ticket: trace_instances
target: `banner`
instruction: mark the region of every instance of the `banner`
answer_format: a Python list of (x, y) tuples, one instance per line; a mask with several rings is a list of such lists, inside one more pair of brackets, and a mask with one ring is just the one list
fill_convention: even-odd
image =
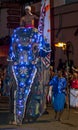
[[(42, 36), (43, 34), (43, 36), (47, 43), (49, 43), (50, 49), (51, 47), (51, 36), (50, 23), (50, 0), (42, 0), (41, 5), (40, 19), (39, 20), (38, 31)], [(50, 52), (45, 58), (42, 58), (42, 60), (43, 64), (47, 67), (46, 68), (50, 66), (50, 54), (51, 56)], [(48, 49), (47, 50), (48, 52)]]
[(50, 0), (42, 0), (41, 6), (42, 5), (41, 9), (39, 22), (38, 31), (43, 35), (46, 40), (47, 38), (48, 43), (52, 44), (51, 43), (51, 30), (50, 27), (51, 27), (50, 23), (51, 25), (50, 20)]
[(48, 85), (50, 78), (50, 64), (51, 50), (51, 40), (50, 36), (51, 38), (50, 34), (51, 36), (50, 27), (50, 0), (42, 0), (41, 6), (40, 19), (39, 20), (38, 31), (44, 38), (47, 44), (48, 43), (47, 45), (50, 45), (48, 46), (43, 47), (43, 56), (44, 54), (44, 50), (46, 50), (46, 53), (49, 52), (46, 56), (46, 57), (41, 58), (41, 64), (42, 62), (41, 67), (43, 71), (41, 72), (44, 72), (40, 75), (42, 75), (42, 83), (43, 93), (44, 91), (43, 95), (44, 99), (42, 104), (43, 104), (44, 109), (46, 109), (46, 103), (47, 103), (46, 99), (48, 91)]

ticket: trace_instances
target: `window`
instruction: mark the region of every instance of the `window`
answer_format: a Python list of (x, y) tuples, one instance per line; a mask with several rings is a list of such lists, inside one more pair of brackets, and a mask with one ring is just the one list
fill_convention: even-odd
[(65, 3), (68, 4), (78, 2), (78, 0), (65, 0)]

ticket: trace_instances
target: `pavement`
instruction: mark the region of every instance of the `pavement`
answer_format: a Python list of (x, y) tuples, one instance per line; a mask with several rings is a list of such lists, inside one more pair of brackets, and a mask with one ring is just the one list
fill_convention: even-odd
[(74, 108), (70, 108), (70, 109), (65, 108), (62, 116), (62, 120), (59, 122), (60, 121), (55, 121), (53, 120), (54, 116), (54, 111), (52, 107), (50, 106), (48, 107), (47, 108), (48, 113), (42, 115), (42, 116), (38, 118), (36, 122), (30, 123), (28, 123), (28, 122), (21, 125), (22, 126), (10, 125), (8, 124), (9, 120), (8, 119), (8, 114), (7, 112), (3, 113), (4, 112), (0, 113), (0, 130), (78, 130), (78, 109)]

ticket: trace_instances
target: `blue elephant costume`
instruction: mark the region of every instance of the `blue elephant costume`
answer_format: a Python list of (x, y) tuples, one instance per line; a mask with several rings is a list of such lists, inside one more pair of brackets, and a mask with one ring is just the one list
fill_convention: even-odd
[[(45, 40), (44, 39), (42, 35), (37, 32), (39, 31), (35, 28), (31, 28), (19, 27), (14, 30), (14, 31), (11, 38), (12, 39), (10, 47), (9, 52), (8, 60), (10, 61), (11, 73), (13, 74), (12, 78), (14, 78), (16, 83), (15, 84), (15, 88), (14, 92), (15, 94), (14, 99), (15, 97), (14, 104), (14, 117), (18, 125), (22, 123), (24, 118), (25, 118), (28, 120), (32, 119), (33, 120), (37, 119), (43, 113), (45, 109), (44, 104), (45, 106), (45, 102), (46, 94), (45, 95), (46, 88), (43, 77), (43, 74), (46, 69), (49, 68), (50, 64), (50, 54), (51, 50), (50, 48), (50, 44)], [(9, 82), (11, 82), (10, 80), (9, 78)]]

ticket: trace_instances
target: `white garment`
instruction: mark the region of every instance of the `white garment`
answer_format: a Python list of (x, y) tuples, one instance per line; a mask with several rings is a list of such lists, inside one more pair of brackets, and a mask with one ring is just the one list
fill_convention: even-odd
[(71, 87), (70, 92), (70, 106), (73, 107), (78, 107), (78, 89), (72, 89)]

